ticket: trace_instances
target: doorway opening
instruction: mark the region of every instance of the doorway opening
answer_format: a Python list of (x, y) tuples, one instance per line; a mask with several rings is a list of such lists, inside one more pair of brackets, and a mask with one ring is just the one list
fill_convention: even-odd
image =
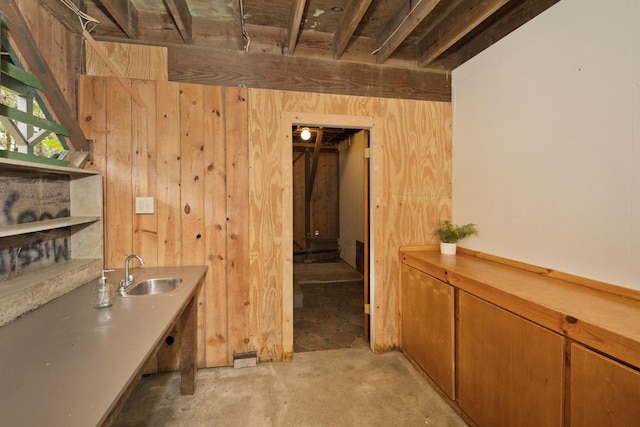
[(364, 314), (369, 294), (368, 254), (369, 240), (369, 177), (368, 150), (370, 133), (369, 129), (301, 124), (293, 124), (291, 131), (292, 138), (293, 220), (293, 351), (300, 352), (369, 346), (369, 316)]

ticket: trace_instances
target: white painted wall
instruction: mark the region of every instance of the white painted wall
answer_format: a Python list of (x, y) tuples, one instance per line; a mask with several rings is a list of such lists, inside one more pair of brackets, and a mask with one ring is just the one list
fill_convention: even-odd
[(478, 223), (480, 235), (461, 241), (461, 246), (631, 288), (640, 289), (640, 12), (638, 0), (563, 0), (453, 72), (453, 220), (457, 223)]
[(339, 177), (340, 231), (339, 244), (341, 252), (341, 258), (348, 264), (356, 268), (356, 240), (364, 242), (364, 144), (365, 132), (362, 131), (354, 135), (350, 142), (340, 144), (340, 166)]

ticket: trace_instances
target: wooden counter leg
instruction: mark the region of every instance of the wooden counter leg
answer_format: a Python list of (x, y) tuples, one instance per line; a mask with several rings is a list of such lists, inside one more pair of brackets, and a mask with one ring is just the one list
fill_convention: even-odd
[(196, 326), (196, 295), (194, 295), (185, 309), (181, 317), (182, 326), (180, 334), (181, 348), (181, 395), (194, 395), (197, 377), (197, 371)]

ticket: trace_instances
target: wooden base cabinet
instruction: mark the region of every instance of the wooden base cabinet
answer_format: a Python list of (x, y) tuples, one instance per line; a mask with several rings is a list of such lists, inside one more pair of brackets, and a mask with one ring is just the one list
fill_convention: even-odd
[(455, 399), (455, 379), (454, 375), (455, 347), (455, 304), (453, 287), (422, 272), (406, 265), (402, 265), (401, 292), (400, 300), (401, 308), (402, 348), (451, 399)]
[(458, 403), (462, 410), (480, 426), (518, 426), (547, 427), (563, 425), (564, 340), (561, 336), (463, 291), (458, 291)]
[(578, 344), (571, 344), (570, 369), (570, 425), (585, 427), (617, 426), (622, 427), (640, 426), (640, 372), (630, 368)]

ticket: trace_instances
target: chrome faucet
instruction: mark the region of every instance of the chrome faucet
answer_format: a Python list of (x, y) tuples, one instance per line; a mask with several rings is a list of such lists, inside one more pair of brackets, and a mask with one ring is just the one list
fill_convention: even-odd
[(125, 276), (123, 280), (121, 280), (120, 284), (118, 289), (121, 293), (126, 291), (127, 288), (134, 282), (135, 276), (129, 273), (129, 266), (130, 260), (134, 258), (137, 259), (140, 265), (144, 265), (144, 262), (142, 258), (135, 254), (133, 254), (126, 257), (125, 262)]

